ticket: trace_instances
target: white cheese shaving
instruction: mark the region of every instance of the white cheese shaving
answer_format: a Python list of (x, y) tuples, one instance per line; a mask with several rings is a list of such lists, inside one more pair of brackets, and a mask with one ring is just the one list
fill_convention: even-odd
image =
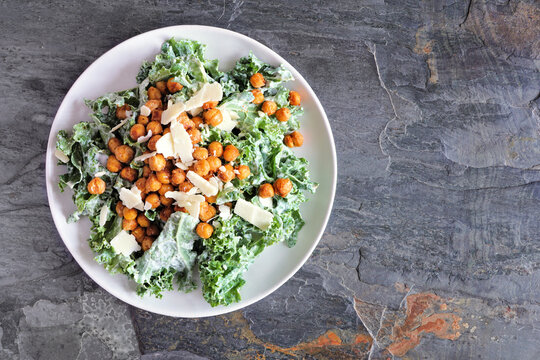
[(232, 215), (231, 210), (229, 206), (223, 204), (218, 206), (219, 212), (219, 216), (225, 220), (229, 220)]
[(147, 201), (145, 201), (144, 206), (144, 211), (146, 211), (152, 209), (152, 204)]
[(235, 169), (233, 172), (237, 175), (241, 174), (240, 173), (239, 171)]
[(149, 140), (152, 136), (153, 135), (151, 130), (149, 130), (147, 134), (144, 136), (139, 137), (137, 140), (138, 143), (143, 143)]
[(186, 107), (185, 103), (180, 102), (173, 104), (169, 105), (167, 109), (163, 111), (161, 118), (161, 124), (166, 125), (177, 118), (181, 113), (185, 111)]
[(262, 230), (266, 230), (271, 224), (273, 220), (273, 214), (268, 211), (261, 208), (253, 204), (242, 199), (238, 199), (234, 209), (234, 213), (235, 213), (247, 221), (256, 226)]
[(192, 187), (191, 189), (186, 192), (186, 194), (190, 195), (194, 195), (201, 192), (199, 190), (197, 187)]
[(214, 185), (213, 185), (208, 181), (196, 173), (192, 171), (188, 171), (187, 175), (186, 176), (195, 186), (199, 188), (204, 195), (209, 196), (213, 196), (217, 194), (218, 192), (218, 187)]
[(110, 134), (111, 133), (117, 130), (127, 123), (130, 119), (128, 116), (127, 118), (123, 120), (110, 130)]
[(165, 197), (170, 198), (176, 200), (177, 205), (183, 207), (188, 211), (191, 216), (197, 219), (199, 218), (200, 210), (200, 203), (205, 200), (204, 196), (200, 195), (191, 195), (183, 192), (175, 191), (170, 191), (165, 193)]
[(234, 187), (234, 185), (230, 182), (228, 182), (224, 184), (223, 189), (235, 188)]
[(232, 120), (238, 120), (240, 117), (237, 113), (233, 111), (230, 111), (228, 112), (231, 119)]
[(217, 169), (222, 172), (224, 172), (228, 169), (224, 168), (226, 167), (222, 165), (223, 166), (221, 166)]
[(200, 112), (202, 106), (205, 102), (212, 101), (221, 101), (223, 96), (222, 88), (220, 84), (216, 82), (210, 84), (206, 83), (185, 103), (186, 111), (190, 111), (192, 114)]
[(107, 205), (103, 205), (103, 206), (100, 211), (99, 220), (99, 226), (102, 227), (105, 225), (108, 217), (109, 212), (109, 208)]
[(180, 162), (176, 162), (178, 163), (175, 163), (175, 166), (183, 170), (188, 170), (188, 166), (187, 166), (184, 164)]
[(158, 153), (155, 151), (153, 152), (141, 155), (132, 160), (136, 162), (141, 161), (141, 162), (152, 157)]
[(183, 163), (187, 163), (193, 161), (193, 145), (191, 139), (189, 135), (181, 122), (175, 119), (171, 124), (170, 129), (171, 129), (170, 133), (172, 137), (173, 143), (173, 147), (175, 155), (180, 158)]
[(121, 188), (119, 192), (119, 197), (125, 207), (132, 208), (142, 211), (144, 210), (144, 205), (141, 198), (141, 191), (134, 185), (131, 189)]
[(104, 171), (98, 171), (100, 172), (96, 172), (94, 175), (94, 177), (100, 177), (106, 174), (106, 172)]
[(66, 183), (71, 189), (73, 189), (75, 184), (73, 182), (69, 181)]
[(217, 187), (220, 192), (223, 188), (223, 182), (218, 178), (214, 176), (208, 180), (210, 184), (211, 184)]
[(61, 161), (65, 163), (68, 163), (70, 160), (71, 159), (60, 150), (59, 149), (55, 149), (54, 155)]
[(156, 151), (157, 153), (161, 153), (166, 158), (171, 157), (175, 155), (174, 147), (173, 146), (173, 141), (172, 132), (164, 135), (156, 142)]
[(261, 111), (258, 111), (259, 118), (260, 117), (264, 117), (265, 115), (265, 113)]
[(259, 196), (259, 200), (262, 206), (272, 208), (273, 206), (273, 197), (263, 198)]
[(218, 125), (215, 127), (228, 132), (232, 131), (236, 126), (237, 122), (233, 120), (231, 116), (229, 111), (224, 109), (223, 107), (218, 107), (217, 110), (218, 108), (221, 112), (223, 121)]
[(118, 254), (122, 254), (125, 256), (129, 256), (135, 251), (139, 251), (141, 248), (137, 242), (135, 236), (126, 232), (127, 231), (123, 230), (113, 238), (110, 243), (114, 250)]
[(140, 109), (140, 114), (144, 116), (149, 116), (151, 115), (151, 111), (150, 108), (145, 105), (143, 105)]

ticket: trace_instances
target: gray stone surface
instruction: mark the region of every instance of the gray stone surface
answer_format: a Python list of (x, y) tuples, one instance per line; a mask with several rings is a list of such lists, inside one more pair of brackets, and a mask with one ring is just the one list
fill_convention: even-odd
[[(536, 215), (540, 207), (540, 99), (540, 8), (537, 1), (470, 0), (384, 1), (161, 1), (24, 2), (0, 1), (0, 87), (1, 91), (0, 162), (0, 245), (0, 359), (65, 359), (130, 358), (157, 359), (324, 358), (337, 359), (380, 358), (539, 358), (540, 228)], [(98, 56), (121, 41), (150, 29), (177, 24), (203, 24), (228, 28), (255, 38), (281, 54), (308, 79), (329, 115), (338, 151), (339, 183), (332, 217), (320, 244), (302, 270), (271, 296), (241, 311), (212, 318), (196, 320), (173, 319), (130, 308), (103, 291), (83, 273), (62, 244), (49, 215), (44, 184), (44, 157), (49, 127), (62, 98), (80, 73)]]

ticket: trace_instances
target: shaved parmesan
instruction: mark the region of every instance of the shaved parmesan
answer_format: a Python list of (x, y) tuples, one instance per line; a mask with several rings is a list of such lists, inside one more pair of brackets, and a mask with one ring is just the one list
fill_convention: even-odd
[(94, 177), (100, 177), (106, 174), (106, 172), (104, 171), (98, 171), (100, 172), (96, 172), (94, 175)]
[(188, 211), (191, 216), (197, 219), (199, 218), (200, 210), (200, 203), (206, 200), (203, 195), (193, 195), (182, 192), (176, 191), (170, 191), (165, 193), (165, 197), (170, 198), (176, 200), (177, 205), (183, 207)]
[(227, 168), (226, 170), (225, 166), (221, 165), (223, 166), (221, 166), (217, 169), (222, 172), (226, 172)]
[(171, 129), (170, 134), (172, 138), (173, 148), (176, 157), (180, 157), (181, 161), (185, 163), (193, 161), (193, 145), (190, 137), (184, 127), (180, 122), (175, 119), (171, 124), (170, 129)]
[(219, 210), (220, 211), (219, 216), (225, 220), (229, 220), (232, 215), (231, 210), (229, 206), (223, 204), (218, 206)]
[(171, 133), (168, 133), (162, 136), (156, 143), (156, 152), (159, 153), (163, 154), (165, 158), (174, 156), (175, 154), (173, 143), (172, 130)]
[(127, 117), (127, 118), (123, 120), (110, 130), (110, 134), (111, 133), (117, 130), (127, 123), (130, 119), (130, 117)]
[(137, 140), (138, 143), (143, 143), (149, 140), (152, 136), (153, 135), (151, 130), (149, 130), (147, 134), (144, 136), (139, 137)]
[(194, 195), (201, 192), (200, 191), (197, 187), (193, 186), (195, 187), (193, 187), (185, 193), (189, 195)]
[(135, 251), (139, 251), (141, 248), (137, 242), (135, 236), (126, 232), (127, 231), (123, 230), (112, 239), (110, 243), (114, 250), (115, 254), (122, 254), (125, 256), (129, 256)]
[(220, 192), (223, 188), (223, 182), (218, 178), (214, 176), (208, 180), (210, 184), (211, 184), (217, 187)]
[(132, 160), (136, 162), (141, 161), (141, 162), (152, 157), (158, 153), (155, 151), (153, 152), (141, 155)]
[(266, 230), (271, 224), (273, 220), (273, 214), (268, 211), (261, 208), (253, 204), (242, 199), (238, 199), (234, 209), (234, 213), (235, 213), (244, 219), (262, 230)]
[(166, 125), (177, 118), (181, 113), (185, 111), (186, 107), (185, 103), (179, 102), (168, 106), (168, 108), (162, 112), (161, 123), (164, 125)]
[(190, 111), (192, 115), (201, 111), (204, 103), (210, 101), (221, 101), (223, 96), (223, 92), (220, 83), (215, 82), (210, 84), (206, 83), (185, 103), (186, 111)]
[[(223, 121), (218, 125), (215, 127), (228, 132), (232, 131), (236, 126), (237, 122), (233, 120), (231, 116), (229, 111), (224, 109), (223, 107), (218, 107), (217, 110), (218, 108), (221, 112)], [(239, 117), (235, 114), (237, 118)]]
[(147, 201), (144, 204), (144, 211), (146, 211), (152, 209), (152, 204)]
[(102, 227), (105, 225), (108, 217), (109, 211), (109, 207), (108, 205), (104, 205), (101, 209), (100, 211), (99, 220), (99, 226)]
[(54, 155), (61, 161), (65, 163), (68, 163), (70, 160), (71, 159), (60, 150), (59, 149), (55, 149)]
[(184, 164), (180, 162), (176, 163), (175, 162), (175, 166), (183, 170), (188, 170), (188, 166), (187, 166)]
[(140, 114), (144, 116), (150, 116), (151, 112), (150, 108), (145, 105), (143, 105), (140, 109)]
[(273, 197), (263, 198), (259, 196), (259, 200), (262, 206), (272, 208), (273, 206)]
[(186, 175), (189, 180), (197, 187), (199, 188), (204, 195), (209, 196), (213, 196), (217, 194), (218, 192), (218, 187), (214, 185), (213, 185), (208, 181), (196, 173), (192, 171), (188, 171), (187, 175)]
[(141, 198), (141, 191), (134, 185), (130, 190), (125, 188), (121, 188), (119, 192), (119, 197), (125, 207), (132, 208), (142, 211), (144, 210), (144, 205)]

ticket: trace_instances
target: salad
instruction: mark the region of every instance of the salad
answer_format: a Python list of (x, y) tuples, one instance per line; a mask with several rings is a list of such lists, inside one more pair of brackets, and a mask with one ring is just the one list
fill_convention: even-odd
[(172, 38), (164, 43), (154, 61), (143, 63), (137, 76), (137, 87), (104, 95), (85, 102), (91, 110), (90, 120), (74, 125), (71, 133), (63, 130), (58, 133), (55, 154), (68, 171), (59, 178), (59, 189), (72, 188), (76, 210), (67, 220), (72, 223), (87, 215), (92, 224), (89, 245), (96, 254), (95, 259), (111, 273), (123, 273), (137, 283), (137, 294), (161, 297), (164, 291), (176, 289), (187, 292), (197, 288), (197, 273), (204, 298), (211, 306), (228, 305), (241, 299), (239, 291), (245, 282), (243, 275), (255, 258), (268, 246), (280, 242), (292, 248), (304, 223), (298, 207), (306, 200), (305, 192), (314, 192), (317, 186), (309, 177), (308, 162), (294, 154), (293, 148), (303, 145), (303, 138), (299, 130), (299, 120), (303, 112), (299, 93), (285, 88), (284, 83), (293, 80), (292, 74), (282, 66), (274, 67), (259, 60), (252, 53), (238, 60), (233, 69), (225, 73), (218, 69), (218, 61), (204, 58), (205, 45), (196, 41)]

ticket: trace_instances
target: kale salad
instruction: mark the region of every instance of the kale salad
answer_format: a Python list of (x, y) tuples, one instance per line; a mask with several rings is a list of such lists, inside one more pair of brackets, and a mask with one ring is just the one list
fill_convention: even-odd
[(304, 223), (298, 207), (306, 201), (305, 192), (314, 192), (317, 186), (309, 177), (308, 162), (294, 154), (293, 148), (303, 145), (303, 137), (299, 131), (299, 120), (303, 112), (299, 93), (285, 88), (284, 83), (293, 80), (292, 74), (282, 66), (274, 67), (259, 60), (252, 53), (238, 60), (232, 70), (224, 72), (218, 69), (218, 61), (204, 58), (205, 45), (196, 41), (172, 38), (164, 43), (154, 61), (143, 63), (136, 78), (138, 85), (131, 89), (107, 94), (85, 102), (91, 111), (90, 120), (74, 125), (72, 130), (58, 132), (55, 155), (68, 171), (59, 178), (60, 190), (71, 189), (76, 210), (67, 220), (74, 223), (86, 215), (92, 223), (89, 245), (96, 255), (95, 260), (112, 273), (123, 273), (137, 283), (137, 294), (161, 297), (163, 292), (176, 289), (187, 292), (201, 285), (204, 298), (211, 306), (226, 305), (240, 301), (240, 290), (245, 282), (243, 275), (254, 260), (267, 246), (280, 242), (292, 248)]

